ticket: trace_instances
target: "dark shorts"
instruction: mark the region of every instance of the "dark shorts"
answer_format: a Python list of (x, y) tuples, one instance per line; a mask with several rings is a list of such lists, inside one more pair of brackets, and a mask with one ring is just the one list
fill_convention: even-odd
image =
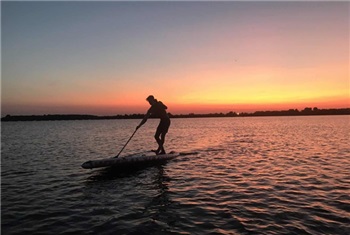
[(170, 123), (170, 119), (161, 119), (161, 120), (157, 128), (156, 134), (165, 134), (167, 133), (171, 122)]

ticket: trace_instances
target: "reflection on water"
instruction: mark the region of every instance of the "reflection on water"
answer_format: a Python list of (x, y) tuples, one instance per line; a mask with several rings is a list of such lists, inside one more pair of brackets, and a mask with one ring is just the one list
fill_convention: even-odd
[[(87, 234), (350, 234), (350, 175), (349, 116), (320, 116), (314, 117), (218, 118), (188, 119), (173, 119), (165, 147), (169, 150), (192, 152), (197, 154), (183, 156), (159, 165), (142, 167), (137, 169), (110, 169), (84, 170), (80, 166), (83, 161), (113, 156), (120, 150), (132, 133), (139, 120), (127, 120), (2, 123), (2, 219), (2, 234), (60, 234), (64, 233)], [(150, 150), (156, 146), (152, 135), (157, 125), (157, 120), (150, 120), (136, 135), (121, 155)]]
[(129, 166), (125, 167), (126, 166), (118, 167), (112, 167), (100, 168), (94, 171), (92, 175), (91, 175), (86, 179), (88, 179), (87, 184), (91, 181), (106, 181), (127, 177), (134, 177), (134, 176), (139, 174), (141, 171), (150, 167), (160, 167), (168, 161), (163, 161), (165, 162), (150, 163), (142, 165)]

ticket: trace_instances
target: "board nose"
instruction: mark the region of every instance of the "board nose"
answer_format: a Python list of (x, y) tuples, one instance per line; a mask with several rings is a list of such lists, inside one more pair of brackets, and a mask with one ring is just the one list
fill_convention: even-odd
[(83, 167), (81, 168), (87, 169), (91, 169), (92, 167), (91, 161), (88, 161), (86, 162), (81, 165)]

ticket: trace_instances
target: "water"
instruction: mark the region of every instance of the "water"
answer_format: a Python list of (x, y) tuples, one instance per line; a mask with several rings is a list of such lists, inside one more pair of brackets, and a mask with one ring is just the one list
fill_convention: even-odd
[[(1, 234), (290, 234), (350, 234), (350, 148), (349, 144), (350, 116), (316, 116), (312, 117), (216, 118), (190, 119), (173, 119), (166, 143), (166, 150), (191, 151), (198, 153), (180, 157), (165, 164), (121, 173), (106, 169), (86, 170), (79, 166), (88, 160), (115, 156), (130, 137), (140, 120), (63, 121), (2, 123), (1, 170)], [(156, 148), (153, 134), (157, 125), (157, 120), (149, 120), (134, 136), (122, 155)]]

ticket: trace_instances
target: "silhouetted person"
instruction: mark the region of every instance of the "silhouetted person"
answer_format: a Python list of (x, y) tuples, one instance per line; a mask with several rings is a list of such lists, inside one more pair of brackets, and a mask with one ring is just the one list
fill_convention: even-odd
[(149, 95), (146, 100), (148, 101), (151, 106), (144, 117), (140, 124), (135, 129), (139, 129), (147, 120), (151, 115), (155, 117), (160, 118), (160, 122), (157, 128), (156, 132), (154, 136), (158, 144), (158, 149), (153, 151), (158, 155), (159, 154), (164, 154), (166, 153), (164, 147), (165, 137), (168, 131), (170, 124), (170, 119), (166, 111), (167, 107), (167, 106), (162, 103), (162, 102), (155, 99), (153, 95)]

